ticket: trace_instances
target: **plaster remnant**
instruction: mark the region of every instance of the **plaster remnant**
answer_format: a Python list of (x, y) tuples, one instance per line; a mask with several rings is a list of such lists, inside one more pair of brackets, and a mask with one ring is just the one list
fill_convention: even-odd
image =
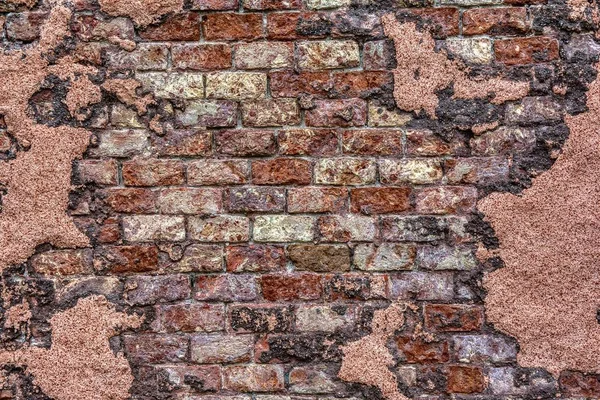
[(149, 105), (154, 104), (154, 101), (150, 93), (142, 97), (137, 95), (136, 90), (142, 86), (140, 82), (134, 79), (110, 79), (103, 83), (102, 87), (107, 91), (112, 93), (123, 103), (136, 109), (139, 114), (145, 114)]
[(125, 16), (131, 18), (137, 26), (144, 27), (158, 21), (161, 16), (180, 11), (183, 7), (183, 0), (98, 0), (102, 10), (108, 14), (114, 16)]
[(399, 108), (406, 111), (418, 111), (423, 110), (432, 118), (436, 118), (435, 111), (438, 105), (438, 99), (437, 92), (453, 85), (454, 93), (453, 97), (461, 99), (489, 98), (493, 104), (500, 104), (510, 100), (516, 100), (525, 96), (529, 89), (529, 83), (495, 78), (486, 78), (476, 79), (468, 77), (468, 68), (455, 60), (449, 60), (444, 49), (436, 53), (434, 40), (429, 32), (419, 32), (414, 22), (400, 23), (393, 14), (387, 14), (382, 17), (385, 34), (394, 41), (397, 61), (397, 67), (394, 73), (394, 97)]
[(57, 400), (124, 400), (130, 398), (129, 389), (134, 379), (128, 362), (122, 354), (115, 355), (110, 347), (109, 339), (125, 329), (139, 328), (144, 318), (117, 312), (104, 296), (91, 296), (79, 300), (75, 306), (63, 312), (55, 314), (49, 321), (52, 329), (52, 344), (50, 349), (30, 347), (11, 352), (0, 352), (0, 364), (11, 364), (24, 367), (34, 376), (34, 383), (40, 387), (46, 395)]
[(20, 328), (22, 324), (28, 322), (32, 315), (27, 301), (23, 300), (22, 304), (18, 304), (9, 308), (6, 312), (6, 317), (4, 325), (4, 328), (10, 328), (16, 330)]
[(506, 266), (486, 275), (484, 285), (488, 293), (485, 302), (488, 319), (499, 329), (515, 337), (521, 345), (518, 360), (523, 367), (543, 367), (558, 377), (560, 371), (570, 369), (596, 373), (600, 372), (600, 360), (596, 352), (600, 347), (600, 325), (597, 320), (597, 311), (600, 307), (598, 261), (600, 257), (600, 206), (600, 133), (597, 122), (600, 117), (600, 80), (596, 79), (590, 86), (587, 95), (588, 111), (576, 116), (566, 116), (565, 121), (570, 129), (569, 137), (552, 168), (535, 179), (531, 187), (518, 196), (506, 193), (494, 193), (479, 202), (478, 207), (492, 226), (500, 242), (499, 253)]
[(394, 358), (386, 346), (389, 339), (391, 339), (395, 331), (403, 327), (405, 321), (404, 314), (407, 308), (406, 304), (395, 304), (385, 309), (376, 311), (371, 324), (372, 330), (371, 334), (342, 347), (343, 357), (338, 377), (343, 380), (377, 387), (381, 392), (384, 398), (388, 400), (409, 400), (398, 389), (397, 378), (389, 368), (395, 365)]

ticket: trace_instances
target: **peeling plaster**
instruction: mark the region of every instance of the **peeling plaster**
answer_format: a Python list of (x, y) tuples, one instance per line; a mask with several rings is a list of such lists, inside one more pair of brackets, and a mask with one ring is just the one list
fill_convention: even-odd
[(114, 16), (125, 16), (130, 18), (139, 26), (146, 26), (155, 22), (162, 16), (171, 13), (180, 11), (183, 6), (183, 0), (98, 0), (102, 10), (108, 14)]

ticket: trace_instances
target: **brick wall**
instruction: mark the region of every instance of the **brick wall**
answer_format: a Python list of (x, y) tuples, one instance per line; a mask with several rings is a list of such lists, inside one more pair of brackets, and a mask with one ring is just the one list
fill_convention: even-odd
[[(476, 209), (478, 199), (494, 191), (520, 192), (534, 177), (551, 166), (568, 134), (563, 117), (585, 111), (585, 85), (596, 76), (590, 68), (600, 49), (592, 37), (595, 22), (590, 14), (573, 19), (565, 2), (536, 0), (396, 0), (190, 0), (180, 13), (168, 15), (144, 29), (127, 18), (107, 16), (93, 0), (75, 0), (71, 28), (73, 38), (64, 51), (103, 72), (98, 79), (132, 77), (142, 83), (137, 95), (150, 93), (156, 101), (145, 114), (108, 92), (80, 124), (94, 133), (85, 157), (73, 164), (73, 188), (68, 212), (93, 243), (87, 249), (60, 249), (42, 245), (28, 262), (4, 272), (3, 288), (13, 293), (10, 302), (29, 301), (34, 318), (22, 329), (5, 329), (0, 336), (4, 347), (50, 344), (49, 316), (91, 294), (102, 294), (123, 310), (145, 315), (145, 324), (110, 341), (115, 351), (123, 351), (133, 369), (132, 399), (257, 400), (382, 398), (378, 389), (338, 379), (343, 345), (370, 334), (373, 312), (399, 300), (413, 303), (405, 324), (388, 344), (401, 391), (413, 399), (486, 399), (600, 396), (599, 377), (566, 370), (558, 379), (542, 369), (521, 368), (516, 361), (518, 343), (485, 322), (482, 276), (503, 263), (495, 257), (483, 262), (476, 257), (477, 247), (497, 248), (497, 239)], [(432, 33), (439, 49), (467, 66), (474, 77), (502, 76), (531, 83), (527, 98), (498, 105), (484, 99), (454, 100), (451, 87), (440, 92), (436, 118), (397, 109), (393, 97), (396, 62), (393, 42), (384, 35), (380, 17), (389, 12)], [(0, 37), (6, 49), (35, 43), (48, 9), (45, 3), (29, 8), (0, 0)], [(78, 124), (65, 116), (62, 100), (70, 83), (51, 79), (30, 102), (30, 111), (42, 124)], [(23, 370), (5, 370), (12, 375), (0, 398), (46, 399)], [(15, 144), (5, 126), (0, 123), (0, 157), (11, 160), (24, 150)]]

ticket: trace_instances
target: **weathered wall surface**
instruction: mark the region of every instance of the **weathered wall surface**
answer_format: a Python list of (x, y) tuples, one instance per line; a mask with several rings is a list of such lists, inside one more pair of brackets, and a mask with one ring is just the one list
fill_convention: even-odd
[(599, 17), (595, 2), (551, 0), (77, 0), (0, 0), (0, 292), (0, 399), (56, 400), (119, 399), (158, 400), (509, 399), (600, 398), (597, 262), (597, 131), (599, 86), (595, 81), (600, 46), (595, 39)]

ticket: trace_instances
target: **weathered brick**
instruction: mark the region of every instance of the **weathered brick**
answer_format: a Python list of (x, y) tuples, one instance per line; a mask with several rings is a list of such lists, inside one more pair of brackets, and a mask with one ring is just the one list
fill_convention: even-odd
[(332, 188), (310, 187), (304, 188), (291, 188), (287, 190), (287, 209), (289, 213), (338, 213), (347, 209), (348, 195), (346, 188)]
[(173, 99), (171, 98), (196, 99), (204, 97), (204, 84), (203, 75), (198, 73), (174, 73), (154, 72), (136, 73), (137, 80), (141, 82), (145, 90), (152, 91), (156, 97)]
[(220, 13), (208, 14), (204, 23), (204, 31), (206, 40), (250, 40), (259, 38), (263, 36), (262, 15), (250, 13), (248, 14)]
[(139, 31), (140, 37), (147, 41), (199, 41), (201, 33), (200, 16), (198, 13), (188, 12), (173, 15), (166, 18), (165, 21), (157, 25), (152, 25), (143, 30)]
[(151, 213), (156, 212), (156, 192), (145, 188), (111, 188), (100, 192), (105, 204), (116, 212), (125, 213)]
[(354, 322), (355, 316), (352, 309), (344, 306), (339, 307), (324, 305), (300, 305), (296, 312), (296, 328), (298, 331), (313, 332), (333, 332), (340, 328), (346, 327), (350, 325)]
[(483, 134), (470, 140), (470, 146), (474, 155), (485, 156), (489, 156), (513, 153), (524, 153), (533, 149), (536, 143), (535, 131), (532, 129), (517, 127), (501, 127), (497, 129)]
[(190, 239), (207, 242), (243, 242), (249, 240), (249, 221), (247, 217), (228, 215), (208, 217), (189, 217), (188, 224)]
[(267, 75), (263, 73), (253, 72), (223, 72), (219, 73), (211, 73), (206, 76), (206, 98), (228, 99), (237, 101), (264, 98), (266, 94), (267, 82)]
[(307, 216), (281, 215), (266, 215), (255, 217), (253, 235), (255, 241), (262, 242), (287, 242), (294, 241), (305, 242), (313, 240), (314, 236), (314, 228), (315, 222), (314, 218)]
[(467, 213), (475, 209), (477, 198), (477, 191), (474, 187), (452, 186), (441, 186), (439, 187), (422, 189), (417, 191), (415, 197), (416, 211), (423, 214), (458, 214)]
[(241, 106), (242, 114), (242, 122), (244, 126), (257, 127), (285, 126), (290, 125), (296, 125), (300, 123), (299, 107), (295, 99), (266, 99), (264, 100), (259, 100), (246, 102), (242, 102)]
[(192, 362), (203, 364), (228, 363), (240, 363), (249, 361), (254, 345), (254, 337), (250, 335), (210, 335), (200, 334), (191, 336), (190, 349), (190, 358)]
[(520, 7), (503, 7), (499, 8), (490, 8), (472, 9), (466, 10), (463, 14), (463, 35), (479, 35), (483, 34), (498, 35), (509, 35), (526, 33), (530, 29), (526, 8)]
[(450, 142), (446, 141), (431, 131), (427, 130), (407, 130), (407, 151), (408, 155), (425, 156), (436, 156), (456, 154), (461, 152), (463, 146), (459, 141)]
[(177, 69), (185, 70), (189, 69), (203, 71), (211, 71), (231, 68), (232, 62), (232, 53), (229, 45), (221, 44), (197, 44), (182, 44), (174, 45), (171, 50), (172, 56), (173, 67)]
[(487, 185), (495, 183), (502, 183), (507, 181), (509, 177), (510, 167), (509, 162), (506, 158), (500, 157), (484, 157), (480, 158), (466, 158), (445, 160), (445, 166), (447, 182), (450, 184), (470, 184)]
[(152, 159), (137, 159), (130, 161), (124, 161), (122, 167), (122, 172), (124, 184), (128, 186), (150, 186), (173, 185), (183, 184), (184, 178), (184, 164), (178, 160)]
[(517, 104), (511, 104), (507, 107), (505, 117), (506, 121), (510, 124), (519, 123), (527, 124), (538, 123), (547, 123), (551, 121), (560, 121), (564, 112), (560, 103), (550, 96), (545, 96), (541, 97), (524, 97), (521, 102)]
[(212, 134), (208, 131), (197, 129), (192, 129), (188, 130), (170, 130), (165, 136), (153, 138), (153, 149), (161, 156), (204, 156), (209, 155), (212, 151)]
[(367, 112), (366, 103), (363, 99), (348, 99), (344, 100), (315, 100), (315, 108), (306, 111), (305, 117), (307, 126), (324, 127), (358, 127), (366, 125)]
[(240, 392), (266, 392), (279, 391), (284, 389), (284, 371), (282, 366), (276, 365), (271, 365), (251, 364), (240, 366), (231, 366), (224, 368), (223, 372), (224, 378), (224, 386), (228, 389)]
[(375, 187), (371, 188), (364, 188), (352, 189), (350, 194), (351, 208), (352, 213), (374, 214), (397, 213), (409, 210), (411, 206), (409, 197), (411, 193), (411, 189), (407, 187), (394, 188), (390, 187)]
[(481, 329), (483, 322), (483, 310), (481, 306), (471, 305), (457, 305), (435, 304), (427, 304), (424, 308), (424, 313), (425, 327), (428, 331), (441, 332), (454, 332), (475, 331)]
[(363, 273), (347, 273), (343, 274), (328, 275), (325, 284), (325, 289), (328, 301), (349, 300), (359, 300), (363, 301), (372, 300), (383, 300), (388, 299), (388, 279), (387, 275), (366, 275)]
[(231, 188), (226, 191), (226, 202), (227, 210), (234, 213), (239, 212), (283, 212), (285, 207), (285, 190), (281, 189), (257, 187), (246, 187), (242, 188)]
[(184, 300), (190, 298), (191, 292), (190, 282), (188, 276), (184, 275), (167, 275), (165, 276), (135, 276), (127, 279), (125, 285), (125, 292), (124, 296), (128, 303), (134, 305), (147, 305), (157, 303), (163, 303)]
[(260, 42), (240, 44), (235, 48), (235, 65), (237, 69), (266, 69), (287, 68), (293, 66), (293, 44), (282, 42)]
[(530, 37), (526, 38), (521, 38), (497, 40), (494, 43), (494, 49), (496, 57), (496, 61), (509, 65), (529, 64), (534, 63), (546, 62), (554, 60), (559, 57), (559, 45), (557, 39), (546, 37)]
[(457, 57), (468, 63), (477, 64), (488, 64), (492, 62), (494, 57), (493, 55), (492, 42), (489, 38), (448, 38), (445, 43), (446, 49), (451, 56)]
[(232, 302), (251, 301), (256, 299), (258, 295), (258, 290), (255, 277), (251, 275), (241, 275), (227, 274), (225, 275), (197, 276), (194, 282), (195, 293), (194, 298), (200, 301), (215, 301)]
[(276, 149), (276, 142), (273, 131), (265, 130), (229, 130), (219, 132), (215, 134), (216, 151), (223, 154), (238, 156), (262, 156), (275, 154)]
[(189, 345), (189, 341), (188, 337), (179, 335), (167, 335), (145, 334), (143, 335), (123, 335), (123, 340), (125, 352), (128, 358), (134, 362), (141, 363), (164, 363), (181, 362), (186, 359)]
[(127, 157), (139, 154), (149, 146), (149, 134), (144, 131), (128, 131), (103, 131), (98, 135), (99, 143), (97, 147), (92, 147), (90, 150), (90, 155), (100, 157)]
[(454, 349), (457, 357), (460, 362), (512, 362), (516, 360), (517, 348), (514, 342), (502, 336), (482, 335), (461, 335), (454, 337)]
[(96, 250), (94, 258), (94, 268), (99, 272), (104, 272), (113, 274), (130, 273), (149, 273), (158, 270), (158, 249), (153, 245), (130, 245), (128, 246), (106, 246)]
[(486, 384), (484, 375), (481, 368), (464, 366), (450, 366), (448, 369), (448, 391), (452, 393), (480, 393), (484, 391), (487, 385)]
[(322, 293), (322, 279), (320, 275), (316, 274), (307, 274), (291, 274), (263, 275), (260, 279), (264, 299), (268, 301), (281, 301), (304, 300), (316, 300), (320, 298)]
[(319, 184), (342, 185), (361, 185), (374, 183), (376, 178), (376, 165), (374, 161), (366, 159), (354, 158), (328, 158), (319, 160), (315, 166), (315, 183)]
[(565, 371), (560, 374), (559, 383), (561, 388), (566, 394), (575, 398), (581, 397), (590, 398), (595, 398), (600, 397), (600, 376), (593, 374), (585, 374), (581, 372), (573, 371)]
[(131, 52), (117, 48), (109, 48), (106, 52), (106, 66), (115, 70), (166, 70), (168, 66), (168, 55), (169, 51), (167, 46), (162, 44), (146, 43), (142, 43), (137, 45), (136, 49)]
[(235, 305), (229, 307), (230, 313), (230, 325), (233, 330), (237, 332), (273, 333), (278, 332), (285, 332), (291, 329), (294, 318), (293, 306), (281, 307), (283, 306), (274, 306), (263, 304), (256, 304), (254, 305)]
[(395, 63), (395, 58), (392, 50), (393, 46), (388, 40), (378, 40), (376, 41), (370, 41), (365, 43), (363, 47), (363, 66), (366, 71), (377, 71), (390, 69)]
[(270, 89), (273, 97), (299, 97), (302, 95), (313, 95), (319, 97), (327, 97), (333, 89), (333, 83), (329, 72), (307, 72), (285, 71), (274, 71), (269, 73)]
[(117, 301), (121, 298), (123, 291), (124, 284), (116, 277), (84, 276), (76, 279), (63, 281), (61, 285), (57, 285), (56, 296), (57, 301), (63, 304), (75, 301), (79, 298), (90, 296), (92, 294), (102, 295), (111, 301)]
[(40, 34), (40, 28), (45, 21), (48, 15), (47, 13), (39, 12), (25, 12), (19, 13), (9, 14), (6, 19), (6, 35), (8, 39), (18, 41), (30, 42), (39, 38)]
[(336, 73), (332, 75), (333, 89), (330, 94), (336, 97), (359, 97), (363, 98), (381, 92), (384, 87), (393, 87), (393, 76), (391, 72), (387, 71), (361, 71), (359, 72), (350, 72)]
[(318, 9), (316, 10), (337, 8), (345, 6), (350, 5), (350, 0), (306, 0), (306, 6), (311, 9)]
[(206, 189), (186, 188), (172, 188), (162, 189), (158, 191), (157, 202), (157, 206), (160, 213), (167, 214), (215, 214), (222, 211), (222, 195), (221, 190), (215, 189)]
[(172, 241), (181, 241), (185, 239), (185, 225), (183, 217), (174, 216), (152, 215), (136, 215), (134, 216), (127, 216), (123, 217), (123, 229), (125, 239), (132, 242)]
[(280, 10), (297, 9), (302, 6), (302, 0), (242, 0), (243, 6), (245, 9), (254, 10)]
[(460, 16), (459, 9), (454, 7), (418, 8), (413, 8), (400, 10), (400, 14), (404, 19), (411, 20), (419, 19), (419, 24), (421, 24), (437, 39), (442, 39), (451, 36), (459, 35), (459, 22)]
[(336, 376), (335, 372), (329, 365), (313, 365), (311, 366), (304, 366), (294, 367), (290, 372), (290, 391), (300, 394), (321, 393), (334, 393), (342, 388), (342, 384), (336, 380), (335, 376)]
[(380, 160), (379, 165), (379, 170), (381, 183), (390, 185), (397, 184), (416, 184), (416, 185), (437, 183), (443, 178), (443, 172), (441, 160), (431, 159), (416, 159), (390, 159)]
[(121, 238), (121, 234), (120, 223), (119, 219), (115, 217), (109, 217), (104, 220), (97, 229), (95, 237), (99, 244), (103, 244), (110, 243), (114, 243), (118, 242)]
[(475, 268), (477, 263), (473, 250), (467, 247), (457, 246), (440, 245), (438, 246), (424, 246), (419, 248), (417, 256), (417, 263), (420, 268), (432, 270), (471, 270)]
[[(167, 366), (158, 366), (159, 385), (174, 390), (180, 390), (196, 392), (215, 392), (221, 389), (221, 371), (218, 365), (171, 365)], [(190, 396), (187, 400), (193, 400)]]
[[(231, 127), (236, 126), (238, 105), (234, 102), (229, 100), (195, 100), (187, 102), (185, 110), (176, 110), (176, 117), (178, 122), (185, 126), (212, 127)], [(169, 140), (168, 134), (165, 140)]]
[(396, 339), (396, 345), (403, 356), (408, 363), (444, 363), (449, 361), (449, 346), (447, 341), (443, 340), (429, 342), (422, 338), (417, 338), (401, 336)]
[(246, 183), (250, 172), (250, 165), (248, 161), (234, 160), (195, 160), (188, 164), (187, 172), (188, 184), (193, 185), (220, 185), (239, 184)]
[(238, 0), (192, 0), (191, 9), (196, 10), (200, 10), (204, 11), (211, 10), (211, 11), (216, 10), (238, 10)]
[(336, 216), (332, 215), (330, 216), (323, 216), (318, 219), (318, 227), (322, 240), (336, 242), (361, 241), (373, 241), (377, 235), (377, 228), (375, 219), (371, 217), (358, 215), (354, 215)]
[(336, 155), (339, 151), (339, 140), (336, 131), (328, 129), (289, 129), (291, 130), (280, 131), (278, 137), (280, 154), (291, 155), (302, 155), (325, 156)]
[(350, 249), (344, 245), (294, 245), (288, 246), (287, 250), (289, 258), (297, 270), (301, 271), (324, 272), (335, 272), (348, 271), (350, 268)]
[(77, 162), (77, 174), (80, 181), (85, 184), (90, 183), (98, 185), (117, 185), (117, 171), (118, 167), (116, 161), (111, 159), (106, 160), (81, 160)]
[(79, 250), (56, 250), (44, 252), (36, 255), (32, 257), (30, 262), (32, 268), (35, 273), (43, 275), (67, 275), (92, 274), (92, 249), (81, 249)]
[(191, 304), (181, 303), (183, 304), (163, 305), (159, 305), (155, 306), (155, 318), (151, 325), (152, 330), (156, 332), (210, 332), (223, 331), (225, 328), (225, 308), (223, 304), (199, 304), (195, 303)]
[(390, 155), (401, 156), (403, 153), (403, 133), (399, 130), (387, 130), (375, 129), (371, 130), (363, 129), (357, 130), (347, 130), (342, 133), (342, 149), (345, 154), (368, 155)]
[(386, 107), (380, 106), (371, 101), (368, 105), (368, 125), (374, 127), (398, 127), (403, 126), (412, 119), (411, 114), (395, 109), (389, 111)]
[(441, 218), (426, 216), (391, 216), (382, 218), (382, 238), (387, 241), (411, 241), (426, 242), (439, 240), (444, 238), (448, 227), (447, 221)]
[(391, 298), (396, 299), (435, 300), (450, 301), (454, 296), (454, 282), (452, 274), (444, 272), (435, 273), (427, 272), (415, 272), (402, 273), (391, 277)]
[(275, 159), (256, 161), (252, 162), (252, 183), (262, 185), (279, 185), (294, 184), (305, 185), (311, 183), (312, 175), (312, 166), (311, 161), (293, 158), (275, 158)]
[(478, 6), (492, 5), (501, 4), (503, 0), (441, 0), (441, 5), (453, 5), (465, 7)]
[(144, 128), (144, 124), (139, 117), (136, 111), (125, 106), (121, 104), (114, 104), (110, 110), (110, 123), (113, 127), (118, 128), (135, 128), (140, 129)]
[(232, 272), (261, 272), (284, 271), (286, 266), (286, 259), (283, 247), (275, 246), (250, 244), (252, 245), (227, 246), (226, 255), (227, 271)]
[(191, 244), (186, 247), (180, 260), (176, 262), (170, 263), (165, 267), (168, 271), (181, 272), (223, 272), (223, 247), (218, 245), (196, 244)]
[(334, 40), (332, 41), (321, 41), (301, 42), (297, 44), (298, 60), (298, 68), (306, 70), (316, 70), (327, 69), (348, 68), (357, 67), (360, 62), (359, 48), (357, 42), (350, 40)]
[(286, 13), (267, 13), (267, 35), (268, 39), (273, 39), (277, 40), (286, 39), (294, 39), (298, 37), (296, 30), (298, 25), (298, 21), (301, 17), (302, 13)]
[(383, 243), (379, 245), (371, 244), (359, 244), (354, 248), (353, 264), (357, 269), (365, 271), (381, 271), (381, 272), (412, 269), (416, 255), (416, 250), (415, 246), (410, 245), (387, 243)]

